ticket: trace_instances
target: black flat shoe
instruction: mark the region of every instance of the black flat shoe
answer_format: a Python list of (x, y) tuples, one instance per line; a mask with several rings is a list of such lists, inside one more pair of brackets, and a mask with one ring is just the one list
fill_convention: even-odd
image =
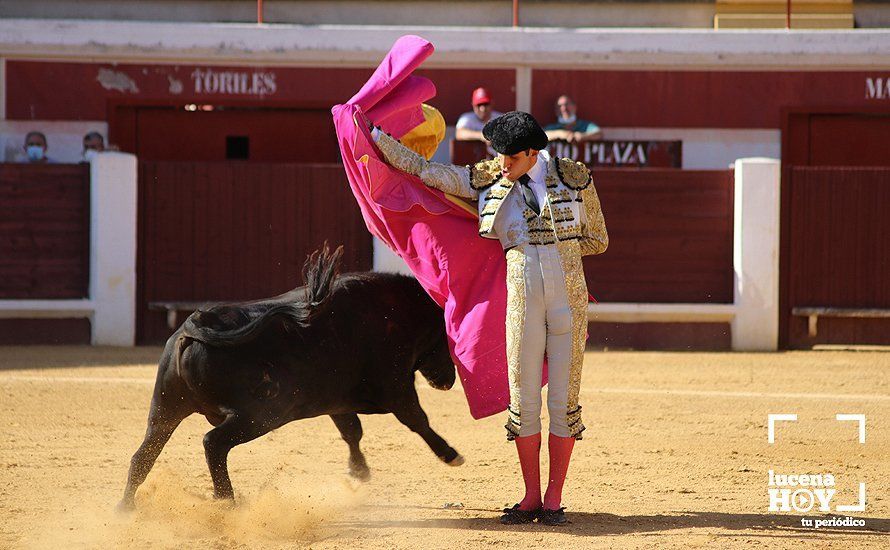
[(554, 510), (542, 509), (539, 521), (542, 524), (550, 526), (560, 526), (564, 525), (568, 522), (564, 513), (565, 507)]
[(503, 509), (503, 514), (500, 518), (500, 523), (507, 525), (527, 524), (532, 522), (540, 517), (542, 510), (543, 509), (539, 508), (532, 510), (521, 510), (518, 503), (511, 508), (507, 508)]

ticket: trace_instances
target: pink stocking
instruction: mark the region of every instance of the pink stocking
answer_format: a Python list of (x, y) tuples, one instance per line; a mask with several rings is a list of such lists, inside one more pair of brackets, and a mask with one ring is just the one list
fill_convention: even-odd
[(550, 462), (549, 475), (549, 483), (544, 498), (543, 504), (545, 509), (550, 510), (555, 510), (560, 508), (563, 488), (573, 448), (575, 441), (575, 437), (559, 437), (552, 434), (549, 435), (548, 446)]
[(533, 435), (515, 438), (520, 464), (525, 486), (525, 496), (519, 504), (521, 510), (533, 510), (541, 507), (540, 457), (541, 439), (541, 432)]

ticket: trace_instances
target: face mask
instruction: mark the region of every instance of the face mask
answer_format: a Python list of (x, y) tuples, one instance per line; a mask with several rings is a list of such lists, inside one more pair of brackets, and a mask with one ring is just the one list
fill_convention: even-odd
[(558, 122), (561, 124), (565, 125), (574, 123), (577, 119), (577, 116), (578, 115), (574, 114), (569, 117), (565, 118), (559, 114), (558, 118)]
[(83, 152), (83, 160), (87, 162), (91, 161), (97, 156), (98, 152), (97, 150), (93, 149), (88, 149)]
[(29, 160), (34, 161), (38, 161), (44, 159), (44, 151), (43, 147), (35, 145), (31, 145), (26, 148), (26, 152)]

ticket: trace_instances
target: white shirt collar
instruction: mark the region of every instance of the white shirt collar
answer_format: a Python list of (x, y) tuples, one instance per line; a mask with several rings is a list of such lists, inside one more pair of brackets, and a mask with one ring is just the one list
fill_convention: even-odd
[(542, 149), (538, 154), (536, 164), (526, 173), (532, 181), (537, 183), (544, 184), (547, 172), (547, 169), (550, 158), (548, 151)]

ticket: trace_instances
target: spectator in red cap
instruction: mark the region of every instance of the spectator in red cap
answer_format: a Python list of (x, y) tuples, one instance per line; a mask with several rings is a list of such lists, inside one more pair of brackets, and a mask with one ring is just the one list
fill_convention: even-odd
[(487, 89), (480, 87), (474, 90), (472, 94), (472, 104), (473, 110), (462, 114), (458, 120), (456, 126), (455, 139), (460, 140), (471, 140), (486, 141), (482, 134), (482, 130), (486, 123), (502, 115), (502, 113), (497, 111), (492, 110), (491, 103), (492, 105), (491, 95)]

